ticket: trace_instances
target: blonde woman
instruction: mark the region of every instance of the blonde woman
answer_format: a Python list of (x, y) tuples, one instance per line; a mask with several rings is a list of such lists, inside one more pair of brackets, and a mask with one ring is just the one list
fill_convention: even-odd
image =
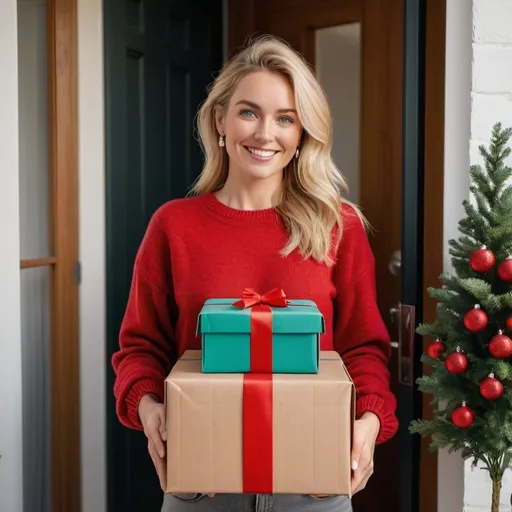
[[(205, 300), (212, 297), (237, 297), (247, 285), (262, 291), (278, 287), (284, 289), (289, 297), (314, 299), (326, 320), (326, 333), (321, 340), (321, 350), (337, 350), (343, 358), (357, 389), (357, 408), (352, 455), (353, 492), (363, 489), (372, 473), (374, 446), (391, 438), (397, 430), (396, 401), (390, 391), (387, 365), (390, 349), (388, 334), (376, 304), (374, 261), (360, 211), (341, 197), (346, 183), (331, 159), (332, 123), (327, 101), (316, 79), (301, 57), (284, 43), (271, 37), (258, 39), (228, 62), (214, 83), (199, 113), (198, 129), (205, 156), (204, 169), (194, 187), (192, 197), (170, 201), (153, 215), (136, 259), (132, 287), (120, 335), (120, 349), (113, 357), (118, 418), (126, 426), (146, 432), (149, 450), (161, 482), (165, 487), (165, 424), (163, 400), (163, 380), (184, 350), (201, 348), (195, 333), (197, 317)], [(343, 496), (316, 497), (300, 495), (191, 495), (165, 495), (162, 512), (201, 511), (351, 512), (350, 500)]]

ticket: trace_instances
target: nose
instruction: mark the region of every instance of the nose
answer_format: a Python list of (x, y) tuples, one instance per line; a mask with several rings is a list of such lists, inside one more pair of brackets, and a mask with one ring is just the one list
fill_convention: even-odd
[(266, 143), (270, 142), (274, 140), (273, 128), (273, 124), (272, 119), (261, 119), (258, 123), (255, 135), (255, 137), (258, 141), (262, 143)]

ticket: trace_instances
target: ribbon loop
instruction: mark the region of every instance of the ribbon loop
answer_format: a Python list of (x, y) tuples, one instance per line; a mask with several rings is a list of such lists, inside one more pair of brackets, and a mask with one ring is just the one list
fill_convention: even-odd
[(276, 288), (262, 295), (251, 288), (244, 288), (241, 299), (232, 304), (234, 306), (241, 309), (249, 308), (258, 305), (266, 305), (276, 307), (287, 307), (288, 303), (286, 295), (282, 289)]

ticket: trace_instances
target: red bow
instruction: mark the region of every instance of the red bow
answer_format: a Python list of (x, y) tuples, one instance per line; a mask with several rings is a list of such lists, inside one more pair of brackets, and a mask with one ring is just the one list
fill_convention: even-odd
[(234, 307), (244, 309), (261, 304), (277, 307), (288, 307), (288, 302), (285, 294), (282, 289), (276, 288), (262, 295), (261, 295), (251, 288), (244, 288), (241, 299), (232, 304)]

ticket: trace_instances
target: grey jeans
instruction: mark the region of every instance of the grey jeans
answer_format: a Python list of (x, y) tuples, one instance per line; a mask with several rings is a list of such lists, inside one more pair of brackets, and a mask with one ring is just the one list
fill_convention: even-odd
[(166, 494), (161, 512), (353, 512), (350, 500), (346, 496), (312, 497), (307, 495), (285, 494), (264, 495), (244, 494), (218, 494), (212, 497), (202, 494)]

